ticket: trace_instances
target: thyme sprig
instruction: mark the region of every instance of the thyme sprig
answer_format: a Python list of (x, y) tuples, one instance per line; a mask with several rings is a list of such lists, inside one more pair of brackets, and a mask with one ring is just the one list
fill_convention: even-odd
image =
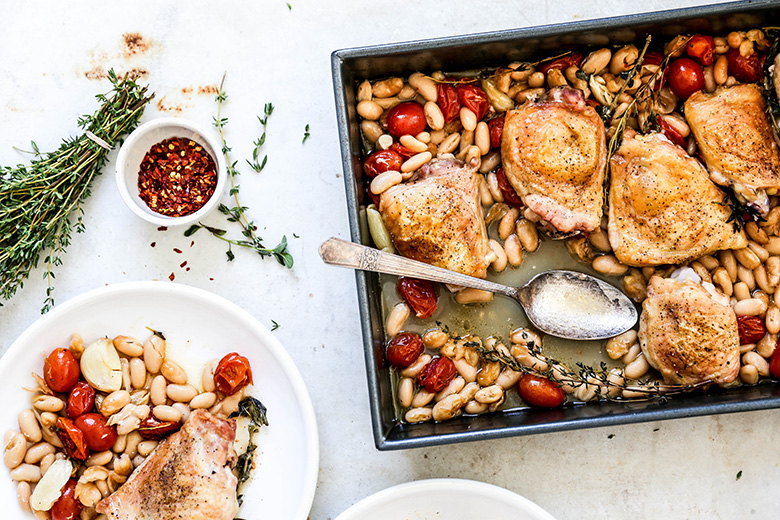
[(272, 103), (266, 103), (264, 107), (264, 117), (257, 116), (258, 121), (262, 124), (262, 135), (257, 140), (253, 142), (254, 145), (252, 161), (247, 160), (248, 165), (256, 172), (260, 173), (264, 168), (267, 162), (268, 156), (264, 156), (261, 162), (258, 161), (260, 150), (264, 143), (266, 138), (267, 120), (273, 112), (274, 107)]
[(230, 414), (228, 418), (247, 417), (250, 421), (248, 426), (249, 440), (246, 451), (238, 457), (235, 469), (238, 481), (237, 488), (249, 479), (253, 464), (254, 454), (258, 446), (254, 442), (254, 436), (259, 430), (261, 426), (268, 426), (267, 413), (267, 408), (257, 399), (249, 396), (242, 399), (239, 403), (238, 410)]
[(774, 40), (767, 54), (763, 74), (763, 92), (767, 105), (767, 113), (776, 133), (780, 134), (780, 100), (773, 82), (773, 75), (770, 70), (774, 66), (774, 75), (780, 76), (780, 72), (775, 64), (776, 57), (780, 52), (780, 29), (772, 28), (765, 28), (765, 32), (774, 37)]
[[(90, 132), (112, 147), (124, 135), (136, 126), (152, 94), (147, 95), (147, 87), (138, 85), (132, 77), (119, 78), (111, 69), (107, 74), (113, 90), (95, 97), (103, 104), (94, 114), (78, 118), (78, 125), (85, 133), (77, 137), (65, 139), (57, 150), (42, 154), (36, 144), (31, 142), (34, 157), (29, 166), (0, 167), (0, 295), (5, 300), (9, 300), (37, 266), (42, 253), (48, 252), (43, 261), (45, 269), (42, 277), (48, 281), (42, 314), (54, 307), (54, 269), (62, 264), (62, 258), (70, 242), (72, 230), (81, 234), (85, 229), (81, 204), (90, 194), (91, 181), (98, 175), (106, 162), (109, 151), (88, 137), (86, 133)], [(70, 219), (75, 214), (75, 222)]]
[[(189, 237), (201, 229), (205, 229), (216, 238), (227, 243), (228, 247), (226, 254), (228, 261), (232, 261), (236, 258), (232, 250), (233, 246), (245, 247), (254, 251), (262, 257), (274, 257), (281, 265), (292, 269), (294, 262), (292, 255), (289, 251), (286, 234), (274, 248), (265, 248), (262, 237), (257, 235), (258, 226), (248, 218), (247, 213), (249, 208), (241, 204), (238, 197), (241, 187), (235, 182), (240, 173), (236, 166), (237, 162), (231, 161), (229, 153), (233, 150), (227, 145), (224, 130), (228, 122), (228, 118), (222, 116), (222, 108), (228, 97), (224, 88), (225, 76), (224, 74), (216, 97), (217, 107), (217, 113), (213, 120), (213, 124), (217, 128), (222, 146), (221, 150), (226, 160), (229, 180), (231, 185), (229, 193), (236, 205), (231, 207), (225, 204), (220, 204), (217, 209), (227, 217), (227, 221), (239, 224), (243, 238), (235, 239), (227, 237), (227, 231), (223, 229), (206, 225), (201, 222), (194, 224), (184, 232), (184, 236)], [(255, 143), (255, 160), (259, 147), (265, 142), (265, 128), (268, 118), (273, 111), (273, 104), (267, 103), (264, 110), (265, 118), (258, 118), (263, 126), (263, 134)], [(264, 158), (262, 166), (266, 165)]]

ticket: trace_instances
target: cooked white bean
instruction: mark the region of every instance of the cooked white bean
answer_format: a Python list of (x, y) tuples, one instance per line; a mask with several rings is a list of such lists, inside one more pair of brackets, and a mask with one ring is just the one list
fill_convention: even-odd
[(157, 446), (159, 441), (153, 440), (146, 440), (139, 443), (138, 448), (138, 454), (145, 457), (152, 453)]
[(370, 189), (373, 194), (378, 195), (383, 193), (393, 186), (400, 184), (403, 180), (402, 174), (400, 172), (393, 170), (388, 170), (377, 175), (370, 183)]
[(131, 337), (121, 335), (114, 338), (112, 342), (115, 348), (121, 353), (131, 357), (138, 357), (142, 355), (144, 351), (143, 348), (143, 344), (138, 340)]
[(114, 453), (110, 450), (98, 452), (94, 452), (85, 460), (85, 465), (89, 467), (94, 466), (104, 466), (108, 465), (112, 461), (114, 457)]
[(780, 333), (780, 308), (773, 304), (768, 307), (765, 318), (767, 331), (772, 334), (776, 334)]
[(757, 369), (755, 366), (747, 364), (740, 367), (739, 376), (742, 382), (749, 385), (753, 385), (757, 383), (759, 379), (759, 374)]
[(411, 405), (413, 408), (417, 408), (424, 407), (430, 403), (434, 398), (435, 394), (426, 390), (422, 388), (414, 395)]
[(367, 80), (363, 80), (358, 87), (356, 98), (358, 102), (366, 100), (371, 100), (373, 96), (373, 91), (371, 83)]
[(644, 355), (639, 355), (630, 363), (625, 367), (624, 372), (625, 377), (629, 379), (637, 379), (645, 375), (650, 368), (648, 363)]
[(117, 390), (105, 397), (100, 405), (100, 412), (107, 417), (121, 410), (125, 406), (130, 403), (132, 399), (130, 393), (125, 390)]
[(756, 283), (752, 269), (748, 269), (741, 265), (738, 265), (737, 269), (738, 273), (738, 279), (746, 285), (750, 291), (754, 290), (756, 287)]
[(760, 355), (756, 352), (751, 351), (744, 354), (742, 358), (743, 365), (750, 365), (754, 366), (760, 375), (766, 377), (770, 376), (769, 366), (768, 362)]
[(42, 435), (40, 427), (33, 411), (29, 409), (21, 412), (18, 417), (18, 421), (21, 433), (22, 433), (27, 441), (34, 443), (38, 442), (42, 439)]
[(723, 293), (727, 296), (731, 296), (733, 293), (733, 285), (729, 276), (725, 268), (721, 267), (717, 267), (713, 272), (712, 277), (713, 283), (717, 285)]
[(753, 270), (753, 275), (756, 283), (759, 288), (767, 294), (773, 294), (775, 289), (769, 282), (766, 270), (763, 264)]
[(762, 300), (755, 298), (749, 298), (736, 302), (732, 308), (737, 316), (757, 316), (763, 314), (767, 308)]
[(371, 100), (365, 100), (359, 102), (357, 106), (357, 111), (359, 115), (365, 119), (374, 121), (380, 119), (383, 112), (383, 108), (378, 104)]
[(33, 398), (33, 407), (41, 411), (50, 412), (58, 412), (62, 410), (65, 405), (63, 401), (55, 396), (45, 395), (38, 395)]
[(458, 393), (464, 388), (466, 384), (465, 380), (461, 377), (455, 377), (445, 388), (435, 394), (435, 400), (439, 401), (448, 396), (454, 393)]
[(733, 253), (736, 259), (741, 265), (750, 270), (755, 269), (761, 263), (760, 260), (754, 251), (751, 248), (747, 247), (742, 249), (734, 250)]
[(605, 349), (608, 355), (612, 359), (618, 359), (626, 355), (629, 351), (632, 345), (634, 345), (637, 339), (637, 330), (631, 329), (617, 336), (608, 339), (606, 343)]
[(118, 474), (124, 476), (128, 476), (132, 472), (133, 468), (132, 462), (130, 457), (126, 454), (122, 454), (121, 456), (114, 458), (113, 465), (113, 470)]
[(721, 266), (725, 268), (733, 284), (737, 281), (737, 263), (736, 259), (732, 250), (725, 250), (718, 253)]
[(455, 299), (459, 304), (484, 303), (491, 301), (493, 297), (493, 293), (479, 289), (467, 288), (460, 291), (456, 294)]
[(404, 83), (402, 79), (397, 77), (394, 77), (374, 82), (372, 89), (373, 96), (380, 98), (386, 98), (397, 95), (403, 87)]
[(465, 130), (472, 132), (476, 129), (477, 125), (477, 117), (475, 113), (465, 106), (461, 108), (459, 114), (460, 120), (462, 125)]
[(735, 298), (739, 301), (749, 299), (751, 298), (749, 286), (744, 282), (740, 281), (733, 285), (733, 294)]
[(22, 481), (31, 482), (38, 482), (42, 476), (40, 467), (36, 465), (28, 464), (23, 463), (10, 471), (11, 479), (18, 482)]
[(384, 133), (382, 129), (379, 124), (375, 121), (367, 120), (363, 120), (360, 125), (363, 135), (367, 138), (369, 142), (376, 143), (378, 140)]
[(181, 402), (174, 402), (171, 406), (175, 409), (181, 413), (181, 421), (186, 422), (190, 416), (191, 410), (187, 403)]
[(631, 68), (638, 58), (639, 52), (637, 47), (633, 45), (627, 45), (614, 53), (610, 61), (610, 73), (616, 76), (625, 71)]
[(398, 389), (398, 394), (399, 404), (404, 408), (409, 408), (412, 403), (414, 395), (414, 381), (410, 378), (401, 378)]
[(47, 442), (43, 441), (38, 443), (37, 443), (30, 447), (24, 457), (24, 462), (28, 464), (37, 464), (47, 455), (56, 453), (56, 448)]
[(403, 325), (411, 314), (411, 310), (405, 302), (400, 302), (393, 307), (389, 313), (387, 318), (385, 330), (390, 337), (394, 337), (401, 332)]
[(464, 399), (457, 393), (448, 396), (435, 404), (432, 411), (432, 417), (436, 422), (447, 420), (455, 416), (465, 404)]
[(515, 230), (516, 223), (519, 216), (519, 210), (516, 208), (510, 208), (501, 219), (498, 226), (499, 236), (502, 240), (506, 240)]
[(58, 419), (58, 415), (54, 413), (50, 412), (41, 412), (40, 417), (40, 422), (43, 427), (48, 428), (52, 428), (56, 423)]
[(153, 405), (164, 405), (167, 400), (167, 383), (163, 375), (157, 375), (152, 380), (150, 388), (150, 399)]
[(497, 167), (501, 165), (501, 157), (500, 150), (495, 150), (488, 153), (482, 157), (482, 162), (479, 168), (480, 173), (486, 173), (496, 169)]
[(625, 274), (628, 270), (628, 266), (621, 264), (614, 255), (603, 255), (595, 258), (592, 263), (593, 269), (600, 273), (608, 275), (617, 276)]
[(417, 72), (410, 75), (408, 79), (408, 83), (417, 90), (417, 91), (422, 97), (428, 101), (436, 102), (437, 96), (437, 85), (434, 80), (418, 72)]
[(413, 172), (417, 170), (432, 159), (432, 154), (428, 151), (424, 151), (426, 152), (419, 153), (413, 156), (406, 161), (401, 165), (401, 173), (408, 173)]
[(138, 454), (137, 449), (139, 443), (143, 441), (143, 439), (140, 434), (136, 430), (127, 435), (126, 446), (124, 452), (126, 454), (131, 458), (135, 457)]
[(524, 218), (518, 220), (516, 226), (516, 233), (524, 249), (529, 252), (533, 252), (537, 250), (539, 245), (539, 239), (538, 232), (534, 223)]
[(445, 120), (442, 112), (438, 105), (433, 101), (427, 101), (424, 106), (424, 112), (428, 126), (434, 131), (443, 129), (445, 124)]
[(427, 348), (434, 349), (439, 349), (446, 343), (449, 338), (448, 334), (441, 329), (432, 329), (423, 334), (422, 339), (424, 344)]
[(400, 371), (400, 375), (407, 378), (414, 379), (430, 361), (433, 357), (428, 354), (421, 354), (411, 365)]
[(504, 388), (497, 384), (493, 384), (495, 385), (488, 386), (481, 389), (475, 394), (474, 399), (479, 402), (486, 404), (494, 403), (504, 397)]
[(404, 417), (407, 422), (412, 423), (416, 423), (425, 422), (431, 420), (432, 416), (432, 408), (428, 407), (421, 408), (413, 408), (407, 411)]
[(167, 396), (172, 400), (178, 402), (187, 403), (191, 401), (194, 397), (198, 395), (198, 391), (194, 386), (190, 385), (171, 384), (167, 386), (166, 391)]
[(502, 193), (498, 184), (497, 176), (495, 172), (490, 172), (485, 177), (487, 181), (488, 187), (492, 196), (495, 201), (499, 203), (504, 202), (504, 198)]
[(505, 368), (498, 377), (495, 382), (496, 385), (498, 385), (504, 389), (508, 389), (515, 385), (519, 381), (523, 374), (522, 372), (509, 369)]
[(491, 264), (492, 268), (497, 272), (502, 272), (506, 268), (508, 260), (504, 249), (499, 242), (493, 239), (489, 239), (489, 246), (491, 250), (495, 255), (495, 260)]
[(461, 139), (461, 135), (459, 132), (455, 132), (446, 137), (438, 146), (438, 155), (442, 155), (444, 154), (453, 152), (459, 145)]
[(721, 55), (715, 62), (713, 70), (713, 73), (715, 81), (718, 85), (724, 85), (728, 77), (728, 61), (726, 55)]
[(17, 498), (20, 506), (23, 511), (30, 512), (31, 510), (30, 506), (31, 488), (29, 482), (23, 481), (17, 484)]
[(581, 66), (582, 71), (587, 74), (596, 74), (600, 72), (608, 66), (612, 57), (612, 53), (610, 49), (606, 48), (602, 48), (602, 49), (592, 52), (583, 62)]
[(476, 381), (477, 372), (477, 368), (471, 364), (465, 359), (453, 360), (456, 369), (466, 382), (470, 383)]
[(490, 149), (490, 139), (489, 128), (486, 122), (482, 121), (476, 125), (475, 134), (475, 144), (479, 149), (482, 155), (489, 153)]
[(112, 447), (112, 451), (116, 453), (120, 453), (124, 452), (127, 444), (127, 434), (119, 434), (116, 441)]
[(163, 361), (159, 372), (171, 383), (181, 385), (186, 384), (188, 379), (186, 371), (178, 364), (168, 359)]
[(770, 359), (776, 349), (777, 341), (777, 333), (767, 333), (756, 345), (756, 349), (759, 355), (766, 359)]
[(506, 239), (504, 243), (504, 247), (509, 264), (516, 267), (522, 264), (523, 260), (523, 255), (520, 240), (516, 234), (512, 233)]
[(181, 412), (171, 406), (165, 405), (157, 405), (152, 408), (152, 414), (158, 419), (162, 421), (172, 421), (177, 422), (181, 420), (182, 416)]
[(190, 401), (189, 405), (191, 409), (209, 408), (215, 404), (216, 400), (216, 394), (212, 392), (205, 392), (196, 396)]
[(463, 408), (465, 413), (475, 415), (483, 413), (488, 410), (490, 405), (485, 403), (480, 403), (475, 400), (469, 400)]
[(480, 386), (475, 382), (471, 382), (466, 384), (460, 392), (459, 392), (465, 403), (466, 402), (471, 401), (478, 390), (479, 392)]
[(144, 344), (144, 360), (148, 371), (153, 374), (157, 374), (160, 370), (166, 354), (166, 343), (164, 339), (157, 334), (153, 334)]
[(145, 364), (143, 360), (139, 358), (132, 358), (129, 363), (129, 367), (131, 386), (136, 389), (142, 388), (145, 386), (147, 374)]
[(8, 440), (7, 438), (4, 448), (4, 463), (7, 468), (12, 469), (20, 465), (24, 460), (27, 448), (27, 444), (25, 438), (21, 433), (15, 432), (11, 432), (12, 434)]

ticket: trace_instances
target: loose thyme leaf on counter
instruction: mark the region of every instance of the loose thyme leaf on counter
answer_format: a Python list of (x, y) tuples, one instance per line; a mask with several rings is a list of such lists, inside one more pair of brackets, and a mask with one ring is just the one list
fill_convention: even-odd
[[(292, 268), (294, 263), (293, 258), (287, 247), (287, 240), (285, 235), (275, 248), (266, 248), (263, 244), (263, 239), (256, 234), (258, 226), (248, 219), (247, 215), (248, 207), (242, 205), (239, 201), (240, 186), (236, 184), (235, 178), (240, 174), (236, 167), (237, 162), (231, 162), (229, 155), (231, 149), (227, 144), (224, 134), (224, 129), (228, 122), (228, 118), (223, 118), (221, 114), (223, 103), (229, 98), (223, 88), (225, 79), (224, 74), (216, 97), (217, 107), (217, 113), (213, 120), (213, 124), (217, 128), (222, 145), (222, 152), (226, 160), (228, 175), (231, 184), (229, 195), (235, 200), (235, 206), (231, 208), (224, 204), (220, 204), (218, 210), (226, 216), (228, 222), (234, 222), (240, 224), (242, 239), (233, 239), (226, 236), (227, 231), (219, 228), (207, 226), (200, 222), (192, 226), (185, 231), (184, 235), (189, 237), (202, 228), (207, 230), (215, 237), (227, 243), (228, 247), (226, 254), (228, 261), (232, 261), (236, 258), (232, 250), (233, 246), (246, 247), (253, 250), (262, 257), (272, 256), (282, 265), (288, 268)], [(264, 117), (257, 117), (263, 127), (263, 132), (260, 138), (254, 142), (253, 162), (247, 161), (256, 172), (260, 172), (265, 166), (268, 156), (263, 157), (262, 163), (258, 163), (259, 149), (265, 142), (267, 121), (274, 109), (272, 103), (266, 103), (264, 107)]]
[(307, 123), (304, 130), (303, 140), (302, 138), (302, 145), (310, 136), (310, 131), (309, 133), (310, 127), (309, 123), (308, 125)]
[[(65, 139), (56, 151), (41, 154), (36, 144), (32, 142), (34, 158), (29, 166), (0, 167), (0, 295), (5, 300), (9, 300), (37, 266), (42, 253), (49, 252), (44, 258), (45, 269), (43, 276), (48, 282), (42, 313), (48, 312), (54, 304), (53, 291), (54, 267), (59, 266), (73, 230), (79, 233), (85, 231), (81, 204), (90, 194), (90, 185), (95, 176), (99, 175), (109, 152), (87, 136), (87, 131), (112, 146), (125, 134), (135, 128), (147, 103), (154, 96), (128, 76), (119, 79), (112, 69), (107, 75), (113, 87), (111, 92), (95, 96), (103, 105), (93, 115), (80, 117), (77, 124), (86, 132), (79, 136)], [(71, 222), (71, 215), (75, 215), (75, 222)]]

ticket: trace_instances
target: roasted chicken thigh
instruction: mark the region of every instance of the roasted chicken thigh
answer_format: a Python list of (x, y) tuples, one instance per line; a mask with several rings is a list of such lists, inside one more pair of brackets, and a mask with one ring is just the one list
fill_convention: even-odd
[(625, 265), (638, 266), (652, 266), (666, 264), (680, 264), (721, 249), (738, 249), (748, 246), (744, 232), (736, 232), (728, 220), (731, 210), (724, 202), (725, 194), (710, 180), (706, 171), (698, 161), (660, 134), (655, 133), (642, 135), (628, 129), (624, 134), (621, 146), (610, 160), (609, 222), (608, 227), (610, 243), (618, 260)]
[(606, 146), (604, 125), (594, 109), (586, 104), (581, 91), (561, 86), (551, 90), (545, 99), (535, 103), (531, 102), (506, 113), (501, 148), (504, 168), (507, 179), (526, 205), (536, 213), (556, 231), (564, 235), (592, 231), (598, 228), (601, 221), (603, 201), (603, 186), (606, 163)]
[(767, 189), (780, 189), (780, 157), (766, 113), (766, 105), (758, 86), (754, 84), (741, 84), (730, 87), (719, 87), (714, 93), (696, 92), (685, 102), (685, 114), (713, 181), (722, 185), (731, 185), (736, 195), (761, 215), (766, 215), (769, 209)]
[(728, 303), (728, 299), (715, 296), (700, 284), (690, 280), (680, 281), (653, 276), (650, 280), (640, 319), (638, 336), (641, 349), (650, 365), (661, 373), (666, 383), (686, 385), (706, 382), (721, 383), (733, 381), (739, 372), (740, 364), (739, 339), (736, 315)]
[(484, 278), (487, 271), (488, 237), (478, 191), (480, 178), (474, 165), (468, 165), (455, 159), (436, 159), (423, 166), (417, 180), (393, 186), (381, 195), (379, 210), (397, 251), (403, 256), (469, 275)]

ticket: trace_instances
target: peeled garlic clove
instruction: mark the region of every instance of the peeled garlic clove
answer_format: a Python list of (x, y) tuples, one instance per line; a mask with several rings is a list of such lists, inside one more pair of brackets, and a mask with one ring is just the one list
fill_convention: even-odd
[(514, 100), (498, 88), (493, 82), (488, 79), (483, 79), (481, 83), (490, 103), (497, 112), (505, 112), (514, 108), (515, 104)]
[(72, 463), (67, 459), (61, 459), (54, 462), (49, 468), (37, 484), (30, 498), (30, 504), (33, 509), (39, 511), (46, 511), (50, 510), (54, 503), (60, 496), (62, 490), (67, 483), (71, 476), (73, 469)]
[(96, 389), (105, 392), (112, 392), (118, 390), (122, 387), (122, 375), (120, 358), (110, 338), (101, 338), (88, 345), (82, 355), (80, 362), (81, 371), (85, 379)]

